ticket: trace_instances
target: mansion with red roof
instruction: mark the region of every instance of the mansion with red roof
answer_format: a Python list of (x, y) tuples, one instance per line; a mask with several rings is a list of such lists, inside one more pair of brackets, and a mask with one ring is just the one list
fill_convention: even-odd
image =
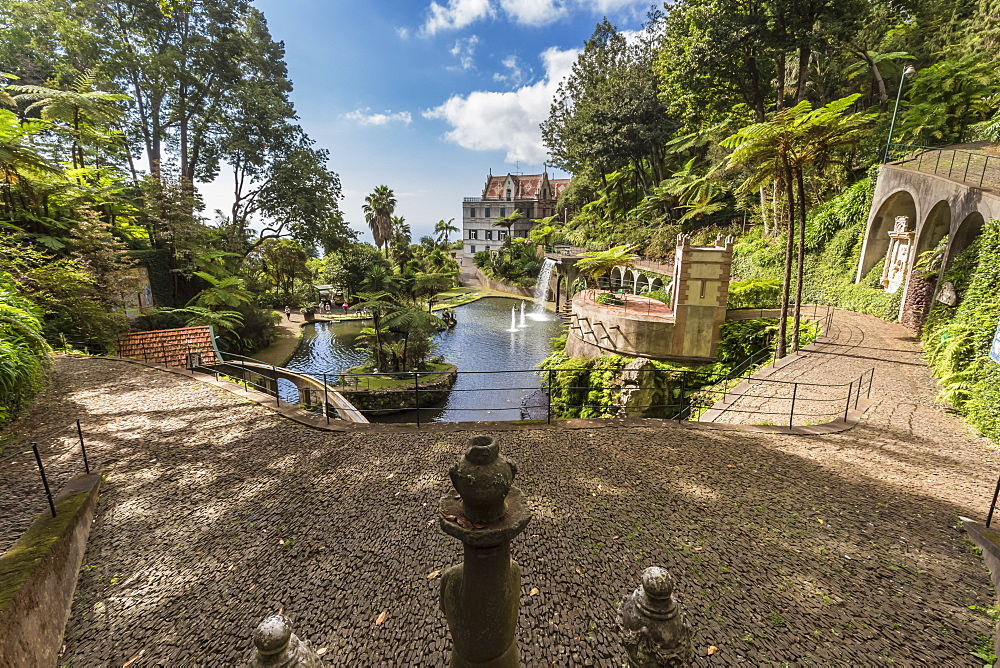
[(511, 234), (516, 237), (527, 237), (536, 220), (554, 214), (556, 201), (569, 183), (569, 179), (549, 179), (547, 172), (543, 174), (494, 176), (489, 174), (481, 197), (465, 197), (463, 203), (463, 257), (472, 257), (476, 252), (499, 249), (507, 234), (506, 228), (493, 226), (497, 219), (511, 215), (516, 209), (525, 217), (512, 226)]

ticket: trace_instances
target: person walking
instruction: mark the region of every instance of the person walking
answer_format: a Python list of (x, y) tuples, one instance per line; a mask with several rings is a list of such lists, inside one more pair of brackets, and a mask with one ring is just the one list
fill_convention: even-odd
[(345, 299), (342, 305), (345, 317), (348, 313), (349, 304)]
[(287, 319), (290, 321), (291, 317), (291, 310), (290, 306), (286, 306), (284, 309), (285, 314)]

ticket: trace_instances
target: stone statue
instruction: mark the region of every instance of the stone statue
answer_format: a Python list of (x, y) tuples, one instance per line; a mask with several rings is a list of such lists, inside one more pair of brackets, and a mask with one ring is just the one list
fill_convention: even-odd
[(251, 656), (249, 668), (317, 668), (323, 665), (322, 659), (309, 647), (308, 641), (302, 641), (292, 631), (290, 619), (276, 613), (264, 619), (253, 633), (254, 649)]
[(689, 665), (693, 657), (691, 631), (673, 595), (673, 579), (665, 569), (658, 567), (650, 567), (643, 572), (640, 585), (621, 605), (617, 620), (631, 668), (654, 668), (677, 667)]
[(519, 490), (511, 484), (518, 470), (515, 464), (500, 456), (498, 444), (489, 436), (477, 436), (470, 439), (468, 452), (450, 469), (450, 476), (458, 496), (451, 494), (442, 497), (440, 504), (440, 526), (444, 532), (462, 541), (464, 545), (464, 563), (448, 568), (441, 577), (441, 606), (446, 617), (454, 645), (450, 663), (451, 668), (486, 666), (493, 668), (515, 668), (520, 665), (515, 635), (520, 599), (520, 568), (510, 556), (510, 541), (526, 527), (532, 516)]
[(890, 243), (887, 252), (881, 280), (881, 284), (887, 293), (894, 293), (903, 285), (909, 272), (909, 259), (912, 242), (912, 232), (907, 231), (910, 219), (906, 216), (896, 216), (893, 231), (889, 233)]

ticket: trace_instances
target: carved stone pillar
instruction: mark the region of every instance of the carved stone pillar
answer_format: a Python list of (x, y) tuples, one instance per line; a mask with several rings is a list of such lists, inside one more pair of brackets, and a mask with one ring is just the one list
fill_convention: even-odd
[(441, 602), (454, 643), (450, 666), (454, 668), (485, 666), (492, 668), (515, 668), (520, 665), (515, 635), (520, 599), (520, 568), (510, 557), (510, 541), (526, 527), (532, 516), (519, 489), (511, 485), (517, 469), (513, 462), (499, 456), (498, 444), (486, 435), (471, 438), (469, 451), (449, 471), (457, 494), (442, 496), (440, 526), (444, 532), (462, 541), (464, 545), (464, 563), (446, 569), (442, 577)]
[(622, 603), (617, 620), (631, 668), (659, 668), (688, 666), (693, 658), (691, 631), (673, 595), (673, 580), (665, 569), (651, 566), (643, 572), (640, 586)]
[(911, 245), (913, 233), (908, 231), (909, 218), (905, 216), (896, 216), (894, 230), (889, 233), (890, 241), (882, 274), (881, 284), (887, 293), (895, 293), (905, 282), (909, 270)]
[(265, 618), (253, 633), (254, 648), (250, 662), (250, 668), (318, 668), (324, 664), (319, 656), (310, 648), (308, 641), (302, 641), (292, 631), (290, 620), (282, 615), (276, 614)]

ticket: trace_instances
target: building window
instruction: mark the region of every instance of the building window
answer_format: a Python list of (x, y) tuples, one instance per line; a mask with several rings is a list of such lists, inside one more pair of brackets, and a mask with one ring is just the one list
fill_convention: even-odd
[(493, 238), (493, 231), (491, 230), (486, 230), (485, 233), (485, 239), (488, 240), (492, 240)]
[(506, 208), (504, 207), (500, 207), (499, 212), (499, 216), (501, 217), (505, 217), (506, 215)]
[(498, 231), (498, 240), (505, 240), (507, 237), (507, 233), (504, 231)]
[(471, 218), (475, 218), (475, 208), (470, 208), (469, 211), (469, 217)]
[(512, 193), (511, 189), (507, 189), (506, 192), (506, 199), (507, 201), (511, 201), (511, 197)]
[(487, 252), (489, 252), (491, 247), (487, 246), (483, 249)]
[(473, 254), (477, 253), (476, 252), (476, 247), (475, 245), (471, 245), (470, 248), (470, 252)]
[(478, 230), (473, 229), (469, 229), (469, 239), (477, 239), (478, 237)]
[(490, 218), (491, 216), (491, 209), (488, 207), (486, 207), (484, 213), (484, 217), (486, 218)]

